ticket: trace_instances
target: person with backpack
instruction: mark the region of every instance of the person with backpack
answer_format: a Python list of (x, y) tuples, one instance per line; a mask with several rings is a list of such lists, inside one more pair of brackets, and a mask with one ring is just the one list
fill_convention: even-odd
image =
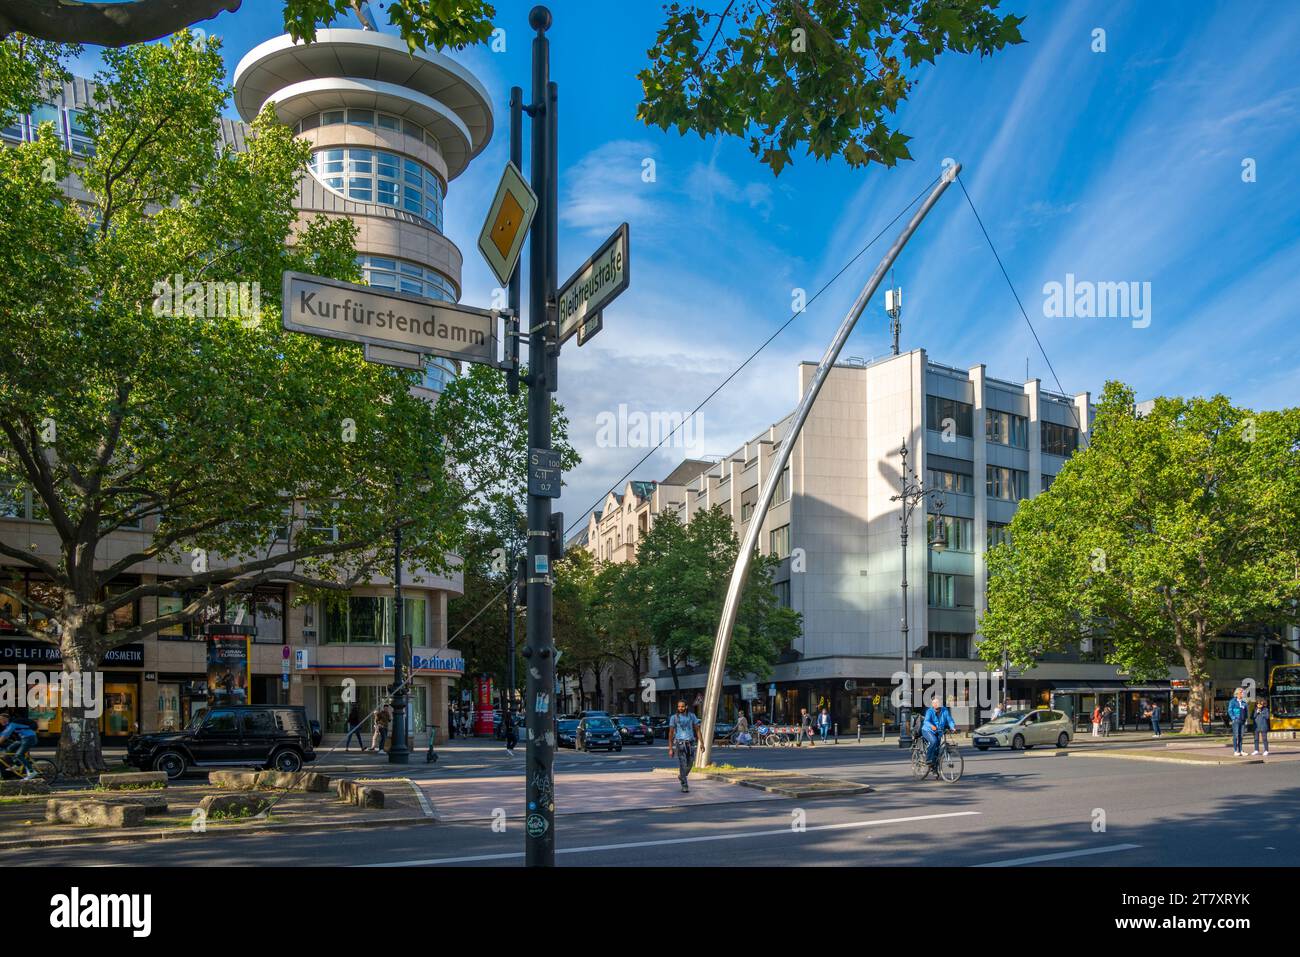
[(1270, 728), (1271, 711), (1267, 699), (1260, 699), (1257, 705), (1254, 717), (1254, 748), (1252, 755), (1261, 755), (1260, 747), (1262, 738), (1262, 756), (1267, 757), (1269, 753), (1268, 746), (1268, 735)]
[(1244, 730), (1249, 709), (1245, 697), (1245, 689), (1239, 687), (1234, 693), (1234, 697), (1229, 700), (1227, 707), (1227, 717), (1231, 723), (1233, 739), (1233, 748), (1234, 756), (1243, 757), (1243, 744)]
[(1101, 715), (1101, 733), (1103, 738), (1109, 737), (1112, 721), (1113, 709), (1111, 705), (1107, 704), (1102, 710)]

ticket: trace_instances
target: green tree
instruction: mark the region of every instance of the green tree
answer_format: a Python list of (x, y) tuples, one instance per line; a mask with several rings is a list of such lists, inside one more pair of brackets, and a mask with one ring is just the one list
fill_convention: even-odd
[(602, 677), (611, 660), (605, 637), (592, 610), (596, 603), (597, 573), (595, 559), (584, 549), (574, 549), (554, 565), (553, 614), (553, 640), (561, 658), (557, 673), (574, 677), (578, 683), (580, 697), (585, 701), (585, 674), (589, 670), (594, 674), (596, 700), (603, 703)]
[[(84, 116), (95, 151), (74, 165), (47, 123), (37, 141), (0, 150), (0, 342), (0, 485), (11, 498), (31, 495), (59, 549), (50, 561), (22, 542), (0, 542), (0, 557), (47, 577), (51, 589), (25, 595), (5, 580), (0, 590), (32, 619), (48, 621), (45, 639), (61, 647), (65, 671), (94, 672), (106, 651), (206, 613), (230, 596), (270, 579), (336, 592), (389, 567), (393, 531), (400, 522), (412, 565), (447, 572), (449, 555), (463, 544), (465, 509), (519, 478), (513, 466), (526, 442), (516, 422), (489, 421), (491, 389), (474, 373), (450, 387), (437, 407), (411, 394), (418, 374), (366, 363), (354, 345), (284, 331), (279, 312), (280, 277), (288, 269), (356, 280), (352, 223), (318, 218), (297, 227), (293, 202), (309, 151), (267, 110), (252, 126), (245, 152), (219, 146), (217, 122), (227, 94), (218, 43), (179, 33), (170, 43), (107, 50), (96, 98)], [(76, 705), (65, 707), (59, 757), (66, 774), (103, 767), (97, 725)], [(176, 583), (142, 580), (124, 589), (108, 587), (123, 576), (172, 563), (190, 568), (183, 587), (199, 591), (181, 607), (116, 625), (139, 601), (171, 594)], [(160, 291), (179, 273), (186, 282), (249, 283), (237, 309), (210, 311), (215, 299), (187, 298), (179, 310)], [(106, 540), (137, 528), (135, 547), (108, 549)], [(71, 202), (63, 188), (75, 181), (85, 200)], [(516, 460), (501, 454), (514, 438)]]
[[(893, 116), (910, 93), (919, 67), (947, 51), (985, 56), (1023, 41), (1019, 27), (1024, 17), (997, 14), (998, 0), (730, 0), (718, 13), (694, 3), (669, 2), (664, 7), (665, 19), (648, 54), (651, 62), (639, 75), (644, 91), (637, 117), (649, 125), (707, 136), (722, 134), (746, 138), (752, 153), (779, 175), (798, 145), (820, 160), (839, 154), (852, 167), (910, 159), (909, 136), (893, 128)], [(115, 46), (152, 40), (241, 6), (240, 0), (136, 0), (111, 4), (56, 0), (0, 0), (0, 39), (17, 33), (55, 42)], [(490, 38), (497, 10), (484, 0), (391, 0), (386, 13), (411, 49), (461, 48)], [(284, 28), (293, 37), (310, 41), (318, 28), (361, 6), (358, 0), (284, 0)]]
[[(638, 547), (636, 567), (639, 580), (631, 591), (638, 603), (637, 612), (672, 674), (675, 694), (680, 694), (680, 669), (691, 663), (704, 665), (710, 662), (722, 604), (740, 546), (729, 516), (718, 505), (695, 514), (689, 523), (683, 524), (673, 512), (661, 513)], [(777, 606), (771, 578), (780, 561), (770, 556), (755, 555), (742, 600), (726, 667), (733, 675), (766, 678), (779, 655), (801, 631), (801, 616), (790, 609)]]
[(640, 691), (645, 665), (654, 646), (652, 635), (639, 615), (643, 597), (639, 589), (641, 579), (636, 563), (605, 563), (598, 571), (595, 584), (593, 613), (597, 628), (604, 638), (604, 646), (610, 658), (626, 666), (632, 673), (634, 686), (638, 695), (634, 710), (644, 712), (644, 699)]
[(649, 52), (651, 64), (638, 75), (644, 90), (637, 117), (649, 125), (707, 136), (722, 134), (747, 138), (751, 152), (778, 175), (791, 160), (791, 150), (801, 145), (818, 160), (840, 155), (852, 167), (910, 159), (908, 136), (892, 127), (892, 116), (912, 89), (916, 69), (947, 51), (988, 55), (1022, 41), (1019, 26), (1024, 17), (996, 15), (998, 0), (729, 0), (719, 13), (694, 3), (668, 2), (665, 22)]
[(1139, 680), (1166, 676), (1171, 662), (1185, 666), (1192, 686), (1184, 732), (1200, 732), (1213, 642), (1223, 631), (1265, 621), (1297, 624), (1293, 601), (1300, 592), (1300, 504), (1300, 409), (1258, 413), (1232, 405), (1226, 398), (1158, 398), (1149, 412), (1138, 414), (1131, 389), (1112, 381), (1104, 390), (1088, 447), (1070, 458), (1047, 493), (1021, 503), (1009, 530), (1011, 541), (989, 552), (988, 610), (981, 617), (981, 655), (993, 662), (1005, 651), (1016, 666), (1029, 666), (1042, 655), (1086, 643)]

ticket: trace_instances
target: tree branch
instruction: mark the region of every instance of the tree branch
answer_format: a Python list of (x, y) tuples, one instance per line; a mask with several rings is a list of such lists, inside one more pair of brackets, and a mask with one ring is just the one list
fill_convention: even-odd
[(123, 3), (83, 2), (79, 0), (0, 0), (0, 40), (14, 33), (61, 43), (85, 43), (109, 47), (120, 47), (154, 40), (171, 34), (200, 21), (211, 19), (223, 12), (234, 12), (240, 8), (242, 0), (135, 0)]

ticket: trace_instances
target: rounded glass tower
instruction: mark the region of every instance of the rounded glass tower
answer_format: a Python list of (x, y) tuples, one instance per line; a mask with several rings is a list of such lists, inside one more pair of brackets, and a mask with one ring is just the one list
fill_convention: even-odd
[[(258, 45), (241, 60), (234, 74), (235, 107), (246, 122), (272, 103), (279, 119), (312, 146), (310, 174), (302, 179), (297, 204), (303, 221), (318, 215), (347, 217), (357, 224), (358, 263), (370, 285), (455, 302), (461, 295), (461, 252), (443, 233), (443, 208), (448, 186), (488, 144), (494, 128), (488, 92), (470, 72), (441, 53), (410, 52), (399, 37), (370, 30), (324, 28), (313, 43), (296, 42), (286, 34)], [(423, 386), (437, 393), (459, 369), (451, 360), (433, 359), (427, 363)]]

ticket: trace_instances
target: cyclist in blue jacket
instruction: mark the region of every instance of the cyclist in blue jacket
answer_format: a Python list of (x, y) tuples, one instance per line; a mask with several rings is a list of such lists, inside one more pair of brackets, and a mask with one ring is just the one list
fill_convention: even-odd
[(946, 730), (956, 730), (956, 724), (948, 707), (944, 705), (940, 696), (936, 694), (932, 697), (930, 706), (923, 717), (921, 730), (923, 738), (927, 743), (927, 761), (932, 768), (936, 766), (940, 744)]
[(28, 755), (29, 750), (37, 743), (37, 735), (30, 726), (13, 720), (7, 712), (0, 712), (0, 743), (4, 744), (6, 751), (13, 754), (26, 772), (24, 780), (34, 780), (37, 775)]

